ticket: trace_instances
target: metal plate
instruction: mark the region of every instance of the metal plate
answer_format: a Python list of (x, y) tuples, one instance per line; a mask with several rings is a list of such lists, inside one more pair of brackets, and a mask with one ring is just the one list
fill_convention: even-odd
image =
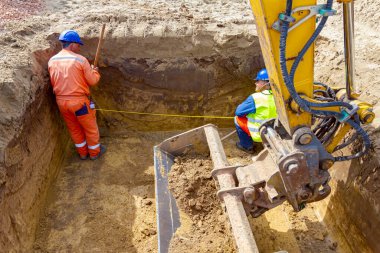
[(175, 200), (168, 188), (168, 177), (167, 177), (174, 160), (174, 156), (169, 154), (157, 147), (154, 147), (154, 155), (155, 177), (155, 193), (157, 213), (158, 242), (158, 252), (163, 253), (168, 252), (170, 241), (175, 232), (180, 226), (180, 219), (177, 205)]

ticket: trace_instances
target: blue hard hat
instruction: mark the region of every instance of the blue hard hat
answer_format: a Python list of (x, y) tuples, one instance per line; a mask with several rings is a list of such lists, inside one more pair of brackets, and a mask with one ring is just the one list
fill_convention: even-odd
[(255, 80), (257, 81), (260, 80), (269, 81), (269, 77), (266, 69), (263, 69), (259, 71)]
[(60, 34), (59, 39), (62, 42), (68, 42), (77, 43), (81, 45), (83, 45), (83, 44), (78, 33), (76, 31), (72, 30), (66, 30)]

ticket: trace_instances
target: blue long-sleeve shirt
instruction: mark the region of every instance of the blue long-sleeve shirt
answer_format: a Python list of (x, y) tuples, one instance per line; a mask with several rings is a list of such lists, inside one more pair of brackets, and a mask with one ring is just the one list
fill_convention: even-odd
[(236, 108), (235, 115), (241, 117), (246, 115), (250, 113), (255, 113), (256, 111), (255, 103), (253, 98), (254, 97), (250, 96), (244, 101)]

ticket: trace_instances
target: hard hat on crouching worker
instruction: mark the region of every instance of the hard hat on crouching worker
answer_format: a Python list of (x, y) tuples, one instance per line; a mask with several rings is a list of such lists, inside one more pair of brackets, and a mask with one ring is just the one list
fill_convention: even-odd
[(255, 80), (257, 81), (261, 80), (265, 81), (269, 81), (269, 77), (266, 69), (263, 69), (259, 71)]
[(267, 120), (277, 117), (277, 114), (275, 105), (274, 98), (270, 90), (270, 86), (269, 77), (266, 69), (263, 69), (258, 72), (256, 79), (256, 93), (251, 95), (255, 103), (255, 112), (247, 115), (246, 116), (248, 120), (248, 124), (247, 124), (251, 137), (254, 142), (262, 142), (261, 137), (259, 131), (261, 124)]
[(256, 84), (255, 82), (256, 87), (256, 91), (260, 92), (261, 91), (266, 89), (270, 89), (269, 77), (266, 69), (263, 69), (258, 72), (258, 73), (255, 80), (256, 80)]
[(82, 45), (83, 45), (83, 42), (81, 40), (79, 35), (76, 31), (72, 30), (67, 30), (63, 32), (62, 32), (59, 37), (59, 40), (62, 42), (76, 43)]

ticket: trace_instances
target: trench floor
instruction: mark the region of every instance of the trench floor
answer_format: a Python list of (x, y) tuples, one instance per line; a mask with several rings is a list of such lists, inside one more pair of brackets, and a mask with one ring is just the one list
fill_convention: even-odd
[[(107, 147), (107, 153), (97, 161), (81, 161), (75, 154), (74, 150), (70, 151), (67, 160), (49, 194), (37, 232), (33, 252), (157, 252), (157, 239), (154, 188), (153, 146), (176, 133), (164, 132), (129, 132), (121, 135), (104, 137), (100, 139)], [(266, 213), (259, 218), (250, 220), (260, 252), (272, 252), (283, 250), (290, 252), (333, 252), (339, 249), (312, 205), (298, 213), (294, 213), (289, 205), (285, 204)], [(225, 140), (225, 150), (228, 158), (232, 164), (245, 164), (250, 161), (250, 156), (235, 148), (236, 137)]]
[(102, 137), (100, 141), (107, 146), (107, 153), (97, 161), (81, 161), (72, 150), (54, 185), (50, 191), (43, 216), (40, 220), (40, 224), (37, 234), (34, 248), (35, 252), (156, 252), (157, 247), (154, 188), (153, 145), (165, 139), (164, 134), (156, 133), (144, 133), (130, 132), (126, 134), (113, 137)]

